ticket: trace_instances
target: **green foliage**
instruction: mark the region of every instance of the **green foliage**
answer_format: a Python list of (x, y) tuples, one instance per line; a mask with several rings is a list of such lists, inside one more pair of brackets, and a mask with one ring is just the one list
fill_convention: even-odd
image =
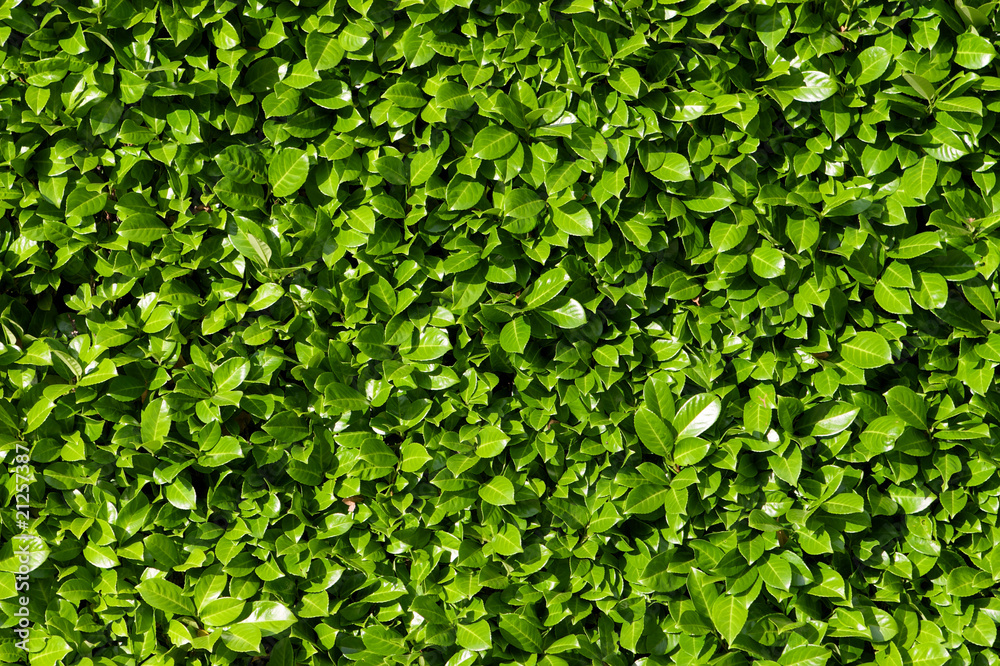
[[(1000, 107), (995, 4), (866, 0), (852, 3), (646, 0), (527, 2), (116, 0), (77, 3), (25, 0), (0, 7), (0, 449), (5, 462), (0, 564), (0, 662), (39, 665), (405, 664), (654, 665), (993, 664), (1000, 612), (1000, 511), (997, 275), (1000, 259), (997, 117)], [(32, 629), (26, 658), (13, 634), (24, 593)], [(30, 519), (16, 522), (27, 482)], [(21, 566), (30, 572), (30, 592), (17, 588)]]

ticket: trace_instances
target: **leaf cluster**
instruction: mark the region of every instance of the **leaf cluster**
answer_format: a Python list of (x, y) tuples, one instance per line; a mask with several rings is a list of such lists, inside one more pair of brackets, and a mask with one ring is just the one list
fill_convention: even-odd
[[(0, 662), (25, 663), (11, 631), (20, 608), (14, 534), (29, 535), (31, 665), (204, 664), (468, 666), (475, 663), (552, 666), (696, 664), (784, 666), (993, 664), (1000, 611), (1000, 512), (997, 275), (1000, 259), (997, 117), (1000, 103), (995, 2), (586, 0), (472, 2), (468, 0), (103, 0), (93, 3), (27, 0), (0, 6), (0, 449), (3, 461)], [(31, 517), (21, 526), (13, 509), (27, 480)]]

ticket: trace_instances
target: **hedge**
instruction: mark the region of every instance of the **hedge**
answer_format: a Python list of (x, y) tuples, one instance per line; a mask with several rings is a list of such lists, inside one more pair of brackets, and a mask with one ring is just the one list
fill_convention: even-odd
[(250, 0), (7, 0), (0, 5), (0, 454), (3, 460), (0, 661), (34, 666), (301, 665), (766, 666), (995, 664), (1000, 582), (1000, 394), (994, 381), (1000, 353), (997, 289), (1000, 260), (997, 3), (873, 0), (501, 0)]

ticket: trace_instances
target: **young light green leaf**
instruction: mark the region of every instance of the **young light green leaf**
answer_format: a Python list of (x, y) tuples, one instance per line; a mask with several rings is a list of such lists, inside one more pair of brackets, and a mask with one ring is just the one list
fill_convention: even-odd
[(514, 487), (511, 481), (505, 477), (498, 476), (492, 478), (489, 483), (481, 486), (478, 491), (480, 498), (487, 503), (495, 506), (514, 505)]
[(644, 446), (657, 455), (666, 458), (670, 457), (675, 437), (673, 432), (673, 428), (666, 423), (645, 406), (640, 406), (636, 411), (633, 418), (636, 433)]
[(158, 448), (169, 434), (171, 422), (171, 412), (167, 401), (161, 398), (156, 398), (150, 402), (142, 412), (141, 427), (142, 440), (145, 445)]
[(860, 408), (840, 402), (830, 402), (818, 405), (808, 410), (801, 416), (796, 425), (796, 430), (806, 435), (817, 437), (828, 437), (838, 434), (850, 426), (860, 412)]
[(521, 616), (510, 613), (500, 614), (499, 627), (501, 633), (507, 641), (516, 647), (529, 653), (539, 654), (543, 651), (543, 646), (541, 633), (537, 627)]
[(891, 61), (891, 54), (884, 48), (880, 46), (870, 46), (859, 53), (855, 62), (851, 67), (851, 72), (854, 77), (854, 83), (860, 87), (880, 78), (888, 68)]
[(565, 329), (574, 329), (585, 325), (587, 321), (586, 309), (575, 299), (564, 296), (557, 296), (549, 302), (541, 309), (535, 310), (539, 315), (557, 327)]
[(673, 426), (676, 431), (677, 439), (688, 437), (697, 437), (713, 425), (718, 419), (721, 413), (722, 403), (716, 396), (709, 394), (699, 394), (687, 399), (678, 410), (673, 420)]
[(589, 209), (575, 201), (570, 201), (552, 210), (553, 221), (560, 230), (571, 236), (591, 236), (594, 231), (594, 219)]
[(801, 102), (820, 102), (829, 98), (837, 92), (839, 86), (835, 79), (828, 74), (817, 71), (802, 71), (801, 76), (801, 83), (790, 91), (793, 98)]
[(76, 187), (68, 196), (66, 200), (66, 215), (69, 217), (84, 217), (94, 215), (103, 210), (108, 198), (107, 193), (81, 184)]
[(859, 368), (868, 369), (881, 367), (892, 362), (891, 348), (885, 338), (874, 332), (866, 331), (858, 334), (853, 338), (841, 346), (841, 353), (845, 361)]
[(832, 655), (829, 649), (819, 645), (797, 645), (799, 646), (785, 649), (778, 661), (779, 666), (825, 666)]
[(218, 367), (213, 373), (213, 380), (217, 392), (233, 390), (239, 387), (248, 376), (250, 369), (250, 365), (245, 359), (233, 358), (228, 360)]
[(449, 336), (444, 330), (433, 327), (428, 327), (416, 335), (416, 339), (409, 345), (400, 348), (400, 354), (406, 359), (425, 363), (439, 359), (452, 349), (452, 345)]
[(523, 354), (531, 335), (531, 326), (527, 319), (523, 318), (518, 318), (504, 325), (500, 335), (500, 344), (504, 351), (511, 353)]
[(279, 197), (285, 197), (293, 194), (298, 191), (307, 180), (309, 172), (309, 159), (305, 152), (297, 149), (286, 148), (279, 151), (273, 158), (268, 169), (268, 176), (273, 195)]
[(686, 157), (678, 153), (665, 153), (662, 165), (657, 169), (653, 175), (662, 180), (670, 182), (682, 182), (692, 179), (690, 165)]
[(494, 125), (490, 125), (480, 131), (473, 140), (472, 152), (476, 158), (486, 160), (493, 160), (502, 158), (512, 151), (518, 143), (517, 135), (509, 130)]
[(711, 607), (711, 618), (716, 628), (726, 642), (731, 644), (742, 631), (748, 620), (750, 614), (742, 601), (731, 595), (722, 595), (715, 600)]
[(492, 647), (491, 630), (489, 624), (485, 621), (480, 621), (469, 624), (460, 624), (456, 626), (456, 642), (459, 646), (469, 650), (478, 651), (483, 651), (488, 650)]
[(919, 643), (908, 648), (910, 666), (944, 666), (949, 660), (949, 652), (943, 645), (936, 643)]
[(751, 263), (754, 273), (762, 278), (769, 279), (773, 279), (785, 274), (785, 259), (783, 254), (777, 249), (765, 247), (758, 247), (751, 256)]
[(494, 547), (494, 552), (503, 557), (509, 557), (517, 554), (523, 552), (522, 535), (516, 525), (508, 523), (497, 534), (493, 543)]
[(515, 219), (524, 219), (537, 217), (545, 208), (545, 204), (534, 191), (527, 188), (515, 188), (507, 193), (504, 197), (503, 203), (504, 213), (509, 217)]
[(884, 393), (890, 411), (908, 425), (921, 430), (927, 430), (927, 400), (906, 386), (894, 386)]
[(992, 43), (980, 35), (972, 33), (964, 33), (957, 36), (957, 45), (954, 56), (955, 63), (964, 68), (977, 70), (987, 66), (996, 57), (997, 53)]
[(864, 510), (864, 499), (859, 495), (855, 493), (841, 493), (835, 495), (824, 502), (822, 508), (829, 513), (838, 515), (862, 513)]
[(531, 310), (546, 304), (558, 295), (570, 282), (570, 275), (561, 267), (555, 267), (545, 273), (533, 283), (528, 293), (523, 296), (526, 310)]
[(447, 187), (446, 194), (446, 201), (450, 210), (454, 211), (470, 209), (478, 203), (482, 197), (485, 191), (485, 187), (477, 181), (463, 176), (457, 176), (450, 181)]
[(317, 31), (312, 31), (305, 37), (305, 51), (310, 64), (316, 72), (325, 71), (338, 65), (346, 53), (334, 36), (324, 34)]
[(243, 626), (248, 626), (257, 628), (263, 636), (271, 636), (280, 633), (295, 624), (297, 619), (290, 609), (282, 603), (275, 601), (254, 601), (250, 614), (238, 623)]
[(938, 173), (938, 162), (930, 156), (925, 156), (915, 164), (904, 170), (900, 186), (900, 191), (910, 198), (920, 201), (924, 201), (936, 182)]
[(664, 508), (666, 497), (670, 491), (669, 487), (646, 484), (642, 484), (630, 490), (622, 508), (626, 513), (644, 515)]
[(243, 613), (245, 606), (245, 601), (226, 597), (221, 597), (208, 602), (204, 607), (199, 614), (199, 618), (203, 621), (206, 626), (225, 626), (230, 624), (237, 620)]
[(196, 615), (194, 606), (190, 598), (186, 596), (180, 587), (161, 578), (149, 578), (136, 585), (136, 589), (144, 602), (156, 609), (179, 615), (192, 616)]
[(787, 591), (791, 590), (792, 576), (791, 566), (788, 561), (776, 553), (772, 552), (763, 563), (756, 567), (762, 580), (769, 586)]

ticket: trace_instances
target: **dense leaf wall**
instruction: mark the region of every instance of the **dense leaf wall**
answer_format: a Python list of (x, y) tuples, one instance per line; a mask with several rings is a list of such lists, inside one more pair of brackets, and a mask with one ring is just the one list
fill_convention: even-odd
[[(983, 665), (997, 663), (1000, 478), (995, 454), (1000, 415), (995, 369), (1000, 360), (996, 291), (1000, 263), (996, 123), (1000, 102), (994, 4), (883, 1), (784, 3), (704, 0), (412, 1), (9, 0), (0, 4), (0, 346), (3, 479), (0, 661), (39, 664), (232, 664), (540, 664)], [(15, 645), (23, 597), (31, 624), (28, 644)], [(19, 525), (17, 493), (28, 485), (31, 519)], [(27, 559), (29, 593), (14, 576)]]

